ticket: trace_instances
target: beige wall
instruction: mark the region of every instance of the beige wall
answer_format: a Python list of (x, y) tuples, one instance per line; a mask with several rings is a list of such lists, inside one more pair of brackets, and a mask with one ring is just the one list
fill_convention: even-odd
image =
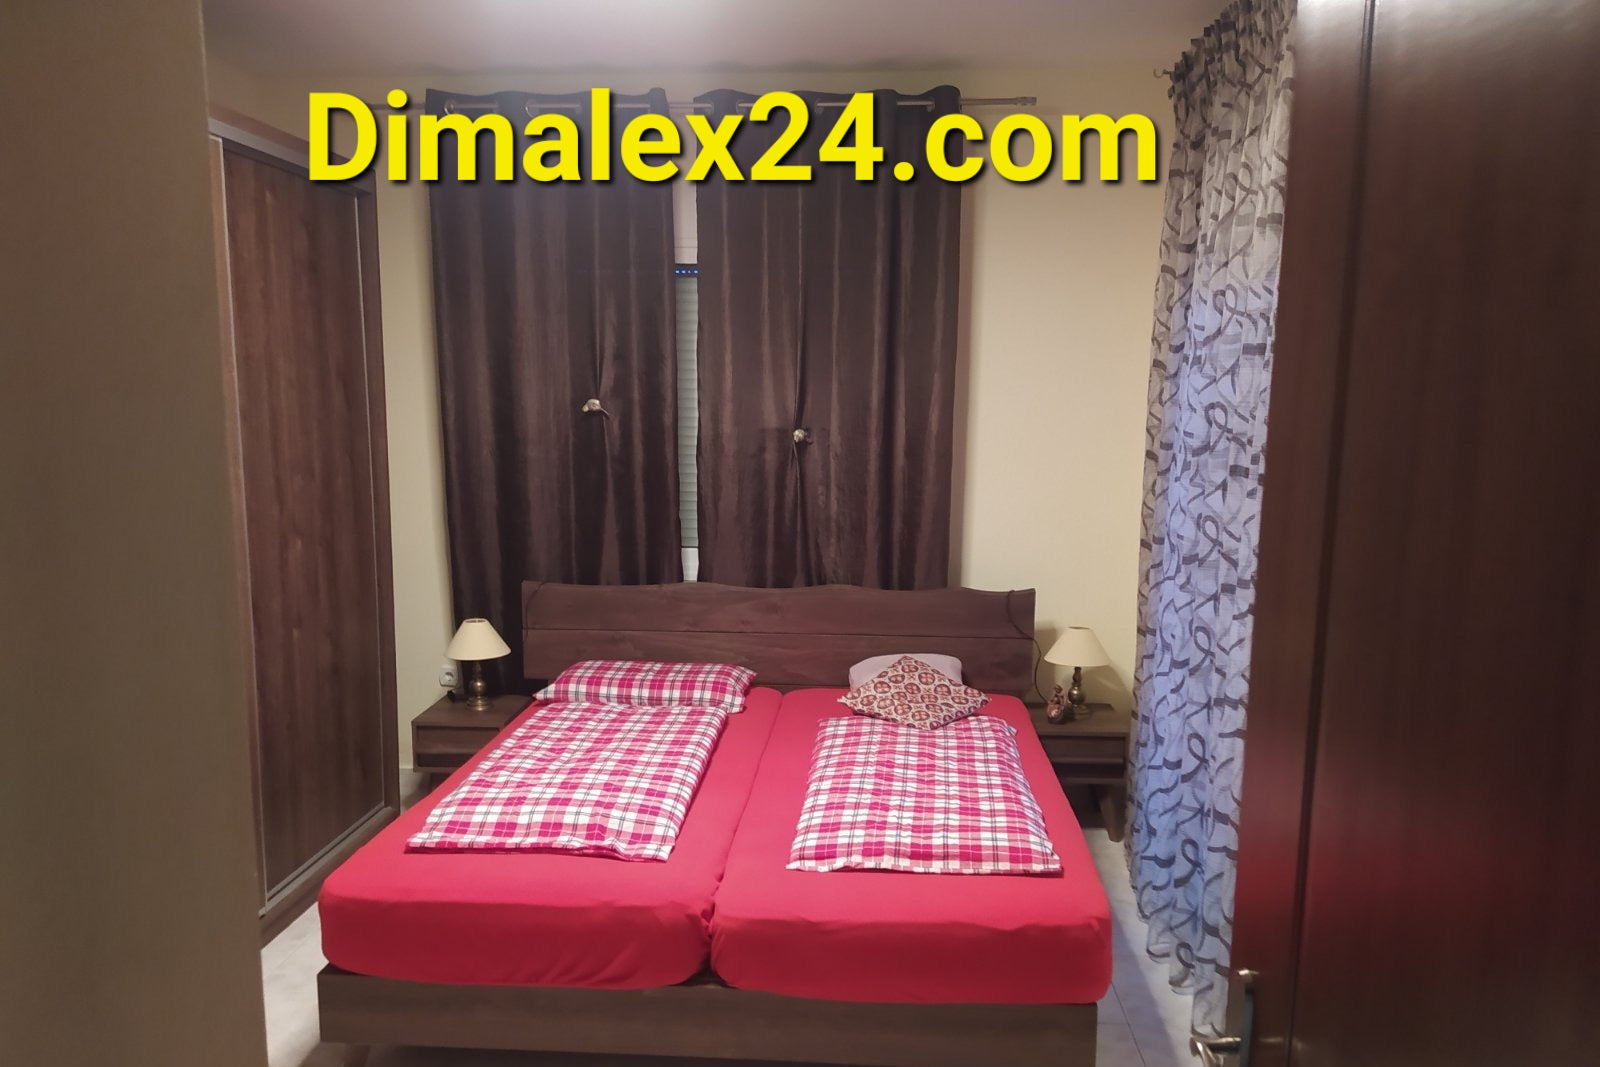
[[(1126, 704), (1133, 657), (1145, 395), (1162, 192), (1160, 184), (1068, 185), (1055, 179), (1019, 186), (984, 177), (965, 194), (967, 300), (958, 413), (966, 423), (957, 441), (954, 581), (985, 588), (1037, 587), (1039, 638), (1046, 647), (1063, 625), (1090, 625), (1100, 634), (1114, 664), (1087, 675), (1091, 697)], [(434, 677), (451, 629), (431, 311), (426, 186), (379, 181), (379, 214), (390, 435), (399, 697), (403, 724), (438, 693)], [(947, 81), (976, 96), (1036, 95), (1044, 117), (1070, 112), (1148, 113), (1165, 139), (1171, 128), (1164, 84), (1143, 67), (910, 73), (630, 75), (624, 83), (608, 75), (505, 73), (467, 77), (325, 77), (297, 82), (264, 78), (242, 58), (212, 60), (214, 99), (305, 136), (307, 89), (347, 91), (376, 102), (397, 86), (419, 99), (427, 85), (465, 92), (500, 90), (565, 91), (603, 84), (625, 93), (660, 84), (674, 101), (720, 85), (747, 89), (893, 86), (913, 92)], [(402, 763), (409, 763), (409, 731), (402, 728)], [(1004, 112), (978, 112), (988, 125)]]
[(198, 0), (152, 0), (136, 5), (58, 0), (6, 6), (0, 38), (1, 202), (7, 206), (0, 260), (0, 583), (0, 688), (9, 757), (0, 781), (0, 1061), (22, 1065), (158, 1064), (173, 1067), (265, 1064), (245, 708), (229, 499), (205, 130), (205, 91)]

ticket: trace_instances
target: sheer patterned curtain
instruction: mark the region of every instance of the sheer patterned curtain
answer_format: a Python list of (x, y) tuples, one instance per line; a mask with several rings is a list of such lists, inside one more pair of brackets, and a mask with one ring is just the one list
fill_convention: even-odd
[(1140, 913), (1149, 921), (1148, 952), (1170, 962), (1173, 987), (1194, 992), (1194, 1028), (1214, 1033), (1224, 1020), (1231, 938), (1237, 835), (1265, 438), (1280, 253), (1292, 65), (1288, 42), (1294, 0), (1236, 0), (1182, 58), (1171, 75), (1176, 131), (1169, 170), (1153, 333), (1142, 532), (1129, 863)]

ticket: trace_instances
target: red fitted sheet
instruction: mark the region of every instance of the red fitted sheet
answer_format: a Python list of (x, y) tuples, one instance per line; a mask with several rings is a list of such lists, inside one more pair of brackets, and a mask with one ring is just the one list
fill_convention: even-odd
[(786, 695), (732, 847), (712, 920), (712, 967), (730, 986), (802, 997), (867, 1002), (984, 1003), (1092, 1003), (1104, 996), (1111, 979), (1110, 909), (1080, 829), (1020, 700), (997, 696), (982, 710), (1015, 725), (1023, 766), (1064, 869), (1061, 876), (923, 874), (871, 871), (806, 872), (785, 870), (801, 807), (818, 723), (824, 717), (852, 714), (836, 700), (845, 690), (799, 690)]
[(405, 840), (419, 829), (429, 810), (466, 776), (474, 760), (367, 843), (326, 880), (319, 898), (324, 954), (332, 965), (357, 973), (412, 981), (457, 984), (542, 985), (614, 989), (655, 987), (683, 982), (707, 966), (711, 903), (761, 755), (773, 725), (780, 698), (774, 690), (758, 688), (750, 691), (744, 711), (730, 717), (687, 815), (670, 858), (660, 862), (628, 862), (610, 858), (544, 853), (407, 853)]

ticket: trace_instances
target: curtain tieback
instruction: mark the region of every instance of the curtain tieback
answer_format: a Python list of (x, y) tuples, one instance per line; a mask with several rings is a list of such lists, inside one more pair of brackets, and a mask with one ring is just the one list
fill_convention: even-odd
[(812, 434), (808, 429), (802, 428), (798, 428), (792, 431), (792, 438), (795, 444), (800, 445), (812, 443)]
[(580, 409), (581, 412), (586, 414), (599, 413), (609, 418), (610, 414), (603, 406), (598, 398), (589, 398), (583, 404)]

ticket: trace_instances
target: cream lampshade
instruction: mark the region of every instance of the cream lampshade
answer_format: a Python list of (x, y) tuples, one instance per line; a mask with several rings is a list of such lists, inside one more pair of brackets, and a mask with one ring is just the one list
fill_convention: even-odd
[(457, 661), (472, 663), (472, 676), (467, 685), (468, 698), (467, 707), (475, 711), (486, 711), (490, 706), (486, 694), (486, 684), (482, 675), (481, 661), (509, 656), (511, 650), (487, 619), (471, 618), (462, 623), (446, 649), (446, 656)]
[(1082, 685), (1082, 667), (1105, 666), (1109, 660), (1102, 646), (1091, 629), (1087, 627), (1067, 627), (1044, 657), (1050, 663), (1073, 667), (1072, 684), (1067, 692), (1065, 709), (1074, 719), (1083, 712), (1084, 696)]

